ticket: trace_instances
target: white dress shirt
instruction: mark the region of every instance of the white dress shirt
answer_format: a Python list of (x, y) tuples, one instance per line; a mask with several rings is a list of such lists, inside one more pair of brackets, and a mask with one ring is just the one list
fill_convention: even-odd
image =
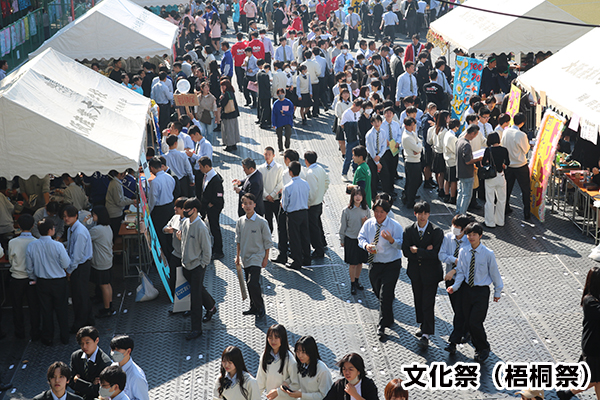
[(317, 205), (322, 203), (324, 195), (328, 188), (330, 183), (329, 177), (326, 171), (319, 165), (315, 163), (309, 166), (306, 171), (306, 180), (310, 186), (309, 201), (308, 203), (309, 207)]
[[(418, 86), (416, 78), (412, 75), (407, 72), (405, 72), (398, 77), (397, 84), (396, 97), (396, 101), (400, 101), (404, 98), (410, 96), (418, 96)], [(412, 86), (410, 85), (412, 81)]]
[(269, 195), (275, 200), (279, 199), (279, 193), (283, 188), (283, 173), (284, 167), (273, 160), (270, 164), (264, 163), (258, 167), (258, 171), (262, 174), (263, 180), (263, 200), (265, 201)]

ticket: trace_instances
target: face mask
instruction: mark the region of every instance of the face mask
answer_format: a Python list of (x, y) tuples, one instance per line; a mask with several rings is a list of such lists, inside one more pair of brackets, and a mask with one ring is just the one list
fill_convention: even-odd
[(455, 236), (459, 236), (462, 232), (462, 230), (460, 228), (454, 227), (452, 228), (452, 232)]
[(285, 99), (285, 95), (281, 94), (277, 96), (279, 97), (278, 98), (281, 100)]
[(349, 77), (345, 80), (349, 83), (352, 82), (352, 78), (350, 77)]
[(264, 36), (266, 35), (262, 34), (260, 35), (261, 39), (264, 39), (266, 37)]
[(360, 379), (358, 375), (356, 378), (348, 382), (351, 383), (349, 384), (356, 385), (359, 381)]
[(286, 68), (285, 71), (286, 73), (290, 73), (291, 72), (290, 68)]
[(292, 71), (296, 71), (296, 67), (292, 66), (291, 69)]
[(363, 60), (360, 61), (360, 64), (363, 65), (367, 62), (363, 59)]
[(192, 213), (189, 211), (185, 212), (187, 211), (183, 211), (183, 215), (185, 218), (189, 218), (190, 217)]
[(365, 114), (370, 116), (372, 114), (373, 110), (374, 109), (366, 109), (365, 112)]
[(342, 53), (345, 54), (347, 54), (348, 53), (348, 49), (342, 49)]
[(123, 353), (116, 351), (111, 351), (110, 355), (114, 362), (119, 363), (124, 360), (124, 356), (125, 357)]
[(100, 387), (99, 390), (99, 396), (103, 398), (109, 398), (113, 396), (114, 391), (110, 391), (110, 389), (105, 389), (107, 388)]

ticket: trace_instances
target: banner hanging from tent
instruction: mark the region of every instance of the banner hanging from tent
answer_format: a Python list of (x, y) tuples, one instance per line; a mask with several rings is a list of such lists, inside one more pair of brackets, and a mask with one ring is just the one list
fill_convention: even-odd
[(537, 217), (543, 223), (545, 219), (545, 197), (549, 178), (551, 174), (554, 159), (558, 143), (567, 120), (551, 110), (546, 110), (542, 120), (542, 124), (537, 136), (537, 140), (532, 155), (530, 163), (531, 213)]
[(521, 91), (516, 85), (511, 85), (511, 89), (508, 100), (506, 113), (511, 116), (511, 125), (513, 124), (512, 119), (515, 114), (519, 112), (521, 95)]
[(464, 122), (465, 112), (469, 106), (468, 101), (471, 96), (478, 94), (480, 87), (482, 73), (484, 66), (484, 60), (475, 59), (462, 56), (456, 56), (456, 66), (453, 93), (453, 98), (451, 103), (452, 109), (452, 118), (457, 118), (462, 123)]

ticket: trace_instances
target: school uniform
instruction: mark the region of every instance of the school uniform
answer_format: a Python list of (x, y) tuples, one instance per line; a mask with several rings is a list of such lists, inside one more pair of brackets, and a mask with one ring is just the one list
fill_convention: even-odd
[(235, 237), (235, 242), (240, 248), (240, 256), (243, 266), (250, 299), (250, 308), (257, 311), (259, 315), (264, 313), (264, 302), (262, 296), (262, 289), (260, 283), (260, 279), (262, 267), (262, 262), (265, 256), (265, 252), (273, 246), (271, 239), (271, 232), (265, 219), (254, 212), (250, 219), (245, 215), (239, 218), (236, 224)]
[(310, 240), (311, 244), (314, 249), (314, 255), (317, 257), (323, 257), (326, 244), (321, 217), (323, 209), (323, 201), (324, 195), (328, 189), (330, 182), (327, 172), (319, 165), (315, 163), (308, 166), (306, 173), (306, 182), (308, 183), (310, 190), (308, 198), (308, 212)]
[[(153, 224), (157, 227), (161, 227), (166, 225), (174, 213), (173, 204), (174, 197), (173, 192), (175, 188), (175, 179), (167, 173), (161, 170), (156, 173), (155, 177), (149, 184), (149, 207)], [(172, 253), (171, 244), (169, 238), (159, 229), (157, 234), (163, 253), (168, 254)]]
[[(395, 197), (394, 183), (397, 172), (399, 153), (395, 155), (392, 154), (392, 150), (389, 148), (389, 144), (386, 144), (387, 148), (380, 160), (382, 167), (379, 173), (383, 191), (389, 194), (393, 197)], [(380, 128), (380, 131), (385, 139), (385, 144), (393, 140), (398, 144), (402, 145), (403, 136), (400, 124), (392, 120), (391, 124), (384, 120)], [(406, 174), (408, 180), (408, 171)]]
[[(258, 167), (258, 171), (262, 174), (263, 180), (263, 192), (262, 196), (264, 207), (264, 216), (268, 223), (270, 231), (273, 232), (273, 219), (277, 217), (280, 206), (280, 193), (283, 188), (283, 182), (282, 178), (284, 167), (280, 164), (273, 161), (269, 164), (265, 163)], [(268, 201), (266, 196), (271, 196), (274, 201)]]
[[(260, 393), (266, 390), (267, 393), (276, 388), (278, 394), (277, 398), (284, 399), (288, 399), (292, 398), (284, 391), (280, 387), (285, 381), (289, 388), (296, 392), (299, 388), (297, 365), (295, 357), (288, 349), (285, 364), (282, 373), (279, 372), (282, 361), (279, 354), (270, 353), (267, 357), (267, 362), (266, 371), (262, 368), (264, 354), (260, 357), (258, 370), (256, 376)], [(285, 350), (280, 348), (280, 352)]]
[(134, 200), (126, 198), (123, 191), (123, 185), (119, 179), (112, 177), (108, 186), (106, 194), (105, 203), (110, 219), (110, 224), (113, 234), (113, 238), (116, 239), (123, 219), (123, 215), (124, 207), (128, 206), (134, 203)]
[(96, 351), (89, 357), (80, 349), (73, 352), (71, 356), (70, 366), (73, 376), (80, 375), (76, 382), (73, 378), (67, 385), (72, 388), (77, 395), (81, 396), (85, 400), (92, 400), (98, 398), (99, 384), (94, 384), (94, 381), (104, 369), (112, 364), (112, 360), (98, 346)]
[(351, 265), (356, 265), (367, 262), (368, 254), (364, 249), (359, 246), (358, 240), (358, 236), (363, 223), (363, 218), (369, 218), (370, 213), (369, 209), (363, 209), (359, 207), (352, 206), (351, 208), (347, 207), (342, 212), (340, 229), (339, 231), (340, 243), (344, 248), (344, 261)]
[(293, 177), (290, 183), (285, 186), (283, 190), (282, 201), (282, 209), (286, 213), (287, 221), (287, 230), (292, 259), (294, 260), (290, 267), (298, 269), (303, 265), (311, 265), (310, 252), (310, 239), (307, 234), (309, 230), (308, 203), (310, 188), (309, 184), (304, 180), (298, 177)]
[(181, 240), (177, 236), (176, 232), (181, 229), (181, 222), (184, 218), (179, 215), (175, 214), (163, 228), (162, 227), (163, 233), (166, 228), (173, 228), (172, 239), (172, 244), (173, 250), (168, 259), (170, 272), (169, 281), (171, 291), (172, 295), (174, 292), (176, 281), (176, 268), (181, 266)]
[[(48, 390), (34, 397), (33, 400), (56, 400), (55, 396), (51, 390)], [(66, 391), (64, 397), (63, 397), (58, 400), (83, 400), (82, 397), (81, 397), (70, 392)]]
[[(445, 274), (448, 274), (451, 270), (456, 269), (456, 265), (459, 253), (462, 248), (470, 247), (470, 244), (466, 235), (464, 235), (459, 239), (451, 232), (445, 234), (438, 256), (439, 260), (446, 264)], [(463, 326), (465, 323), (465, 319), (461, 297), (462, 293), (461, 291), (457, 291), (449, 295), (449, 297), (454, 314), (453, 321), (453, 326)], [(468, 329), (453, 330), (449, 338), (450, 343), (460, 343), (462, 338), (456, 336), (462, 332), (467, 332)], [(446, 288), (451, 286), (455, 283), (456, 274), (451, 281), (445, 281)]]
[(330, 371), (323, 361), (319, 360), (317, 362), (317, 368), (315, 376), (311, 377), (308, 373), (308, 366), (302, 365), (298, 365), (298, 380), (303, 399), (319, 400), (324, 399), (331, 388), (333, 384), (331, 373)]
[(176, 149), (171, 149), (164, 155), (167, 162), (167, 165), (179, 180), (181, 191), (181, 196), (188, 197), (192, 197), (195, 191), (196, 190), (189, 185), (195, 184), (195, 177), (192, 170), (192, 167), (186, 154)]
[[(282, 206), (282, 201), (280, 201), (280, 208), (279, 213), (277, 218), (278, 224), (278, 245), (279, 255), (276, 262), (280, 262), (285, 263), (287, 259), (288, 247), (287, 215), (285, 211)], [(282, 183), (284, 187), (293, 180), (287, 167), (285, 167), (282, 174)], [(304, 169), (301, 169), (300, 173), (299, 178), (305, 180), (306, 177)], [(283, 189), (281, 195), (283, 197)]]
[[(490, 348), (484, 326), (484, 322), (486, 317), (489, 305), (490, 290), (489, 285), (494, 283), (494, 297), (500, 297), (504, 285), (499, 271), (494, 253), (481, 243), (475, 250), (470, 246), (460, 250), (456, 268), (457, 272), (455, 282), (452, 286), (455, 292), (461, 288), (464, 290), (463, 297), (463, 307), (468, 328), (471, 335), (471, 339), (477, 353), (489, 352)], [(462, 326), (455, 326), (454, 330), (463, 330)]]
[(423, 147), (421, 141), (418, 137), (416, 132), (405, 131), (404, 135), (402, 137), (402, 144), (405, 160), (405, 173), (406, 177), (405, 184), (406, 207), (411, 208), (414, 206), (416, 194), (422, 182), (421, 163), (421, 155)]
[(111, 284), (111, 269), (113, 265), (113, 233), (110, 226), (106, 225), (95, 225), (89, 230), (92, 243), (93, 253), (91, 263), (90, 280), (98, 285)]
[(213, 241), (212, 252), (213, 256), (223, 254), (222, 234), (219, 219), (224, 206), (224, 198), (223, 177), (212, 168), (203, 179), (202, 188), (201, 207), (200, 214), (208, 219), (209, 226)]
[[(413, 292), (417, 324), (421, 324), (422, 334), (435, 334), (435, 300), (438, 284), (443, 278), (443, 270), (438, 254), (443, 241), (443, 230), (428, 221), (425, 227), (420, 228), (416, 222), (406, 228), (404, 232), (402, 247), (404, 255), (408, 260), (407, 274), (411, 280), (411, 284)], [(418, 246), (417, 253), (413, 253), (410, 249), (411, 246)], [(430, 251), (426, 248), (430, 246), (434, 246)]]
[(243, 201), (241, 201), (243, 194), (250, 193), (254, 195), (256, 199), (256, 206), (255, 210), (259, 215), (264, 216), (263, 188), (263, 180), (261, 172), (256, 170), (240, 181), (240, 185), (241, 191), (239, 192), (238, 213), (238, 217), (246, 214), (241, 205)]
[[(362, 377), (355, 386), (355, 388), (361, 397), (366, 400), (379, 400), (377, 387), (374, 381), (367, 377)], [(354, 399), (345, 392), (345, 388), (348, 382), (344, 377), (334, 383), (324, 400), (349, 400)]]
[(149, 400), (148, 387), (146, 376), (143, 370), (130, 358), (129, 361), (122, 366), (122, 370), (126, 373), (127, 378), (125, 387), (122, 393), (126, 394), (130, 400)]
[(243, 387), (247, 393), (245, 397), (241, 390), (241, 386), (237, 376), (240, 372), (239, 371), (232, 377), (226, 376), (226, 385), (220, 395), (219, 392), (220, 383), (218, 377), (217, 379), (213, 393), (213, 400), (260, 400), (261, 392), (259, 389), (256, 379), (246, 372), (242, 372), (244, 379)]
[(76, 332), (79, 328), (90, 325), (94, 325), (94, 317), (90, 300), (88, 284), (90, 280), (91, 268), (91, 262), (93, 255), (93, 247), (89, 231), (78, 219), (67, 231), (67, 251), (70, 258), (70, 264), (67, 273), (71, 274), (70, 279), (70, 284), (74, 316), (74, 321), (70, 331)]
[[(377, 183), (381, 181), (381, 185), (384, 191), (387, 189), (383, 185), (381, 173), (378, 169), (378, 165), (381, 165), (381, 169), (383, 172), (383, 166), (381, 160), (388, 149), (387, 143), (387, 139), (384, 132), (380, 130), (376, 130), (373, 126), (366, 134), (365, 139), (366, 148), (369, 155), (368, 164), (371, 171), (372, 178), (371, 185), (372, 183), (371, 192), (374, 201), (377, 193)], [(376, 164), (374, 160), (377, 157), (381, 158)], [(389, 173), (386, 169), (384, 175)], [(386, 182), (389, 187), (389, 181), (386, 181)], [(385, 178), (389, 180), (389, 176)]]

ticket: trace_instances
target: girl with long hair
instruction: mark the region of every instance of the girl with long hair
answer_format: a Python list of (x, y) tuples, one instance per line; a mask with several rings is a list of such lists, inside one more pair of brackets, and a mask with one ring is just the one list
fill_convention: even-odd
[(351, 353), (344, 356), (337, 364), (340, 369), (340, 373), (343, 377), (334, 383), (324, 400), (344, 400), (348, 399), (377, 400), (379, 399), (376, 385), (373, 380), (367, 377), (364, 362), (361, 356), (356, 353)]
[(296, 360), (290, 350), (288, 339), (287, 332), (284, 326), (280, 324), (270, 326), (267, 332), (265, 348), (259, 362), (259, 366), (256, 377), (261, 394), (266, 389), (268, 399), (288, 399), (290, 398), (285, 389), (297, 390), (299, 386)]
[(332, 379), (331, 374), (325, 363), (321, 360), (315, 339), (311, 336), (303, 336), (297, 342), (295, 346), (295, 355), (298, 368), (298, 378), (300, 389), (299, 391), (289, 391), (288, 395), (294, 398), (309, 398), (313, 400), (322, 400), (328, 393), (332, 385)]
[(223, 351), (221, 359), (220, 375), (217, 380), (213, 394), (213, 399), (218, 400), (224, 399), (231, 400), (260, 400), (260, 393), (257, 382), (248, 372), (240, 349), (235, 346), (229, 346)]

